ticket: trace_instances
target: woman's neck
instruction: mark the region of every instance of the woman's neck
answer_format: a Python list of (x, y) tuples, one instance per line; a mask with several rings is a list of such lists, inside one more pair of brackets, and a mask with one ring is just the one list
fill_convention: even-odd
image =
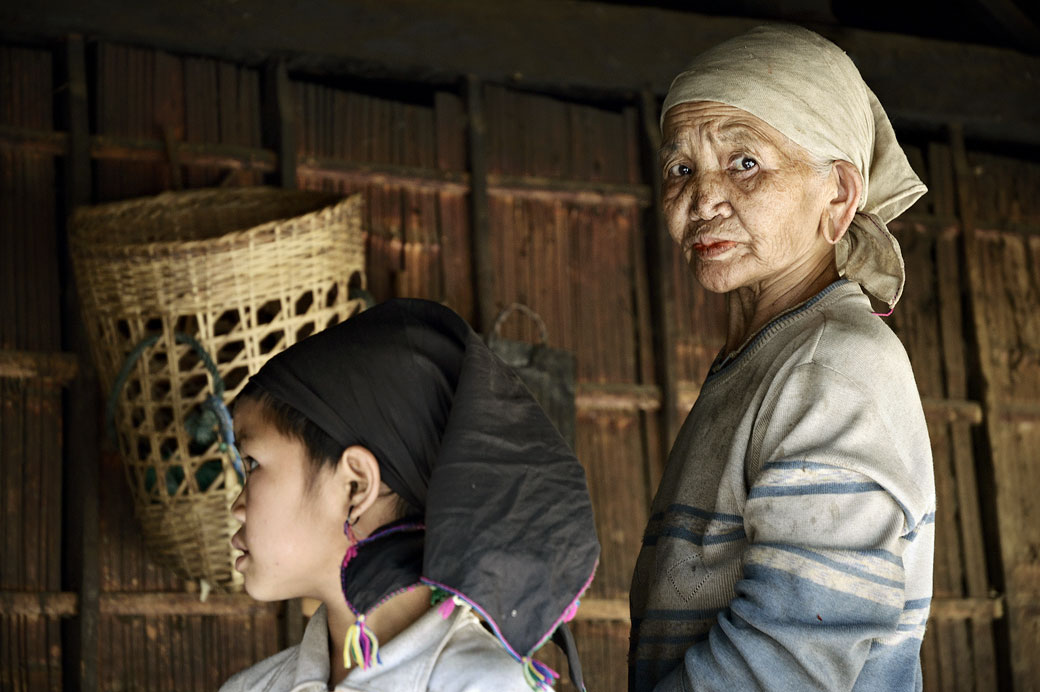
[[(395, 595), (366, 615), (365, 623), (375, 636), (380, 645), (385, 645), (421, 617), (430, 607), (430, 588), (426, 586), (419, 586), (411, 590)], [(328, 619), (330, 664), (330, 690), (347, 675), (348, 669), (344, 666), (343, 653), (347, 632), (357, 619), (341, 597), (326, 601)]]
[(727, 294), (728, 311), (727, 334), (725, 353), (731, 353), (739, 349), (754, 335), (776, 317), (811, 298), (839, 278), (833, 251), (822, 257), (810, 267), (802, 267), (799, 277), (784, 277), (752, 287), (741, 287)]

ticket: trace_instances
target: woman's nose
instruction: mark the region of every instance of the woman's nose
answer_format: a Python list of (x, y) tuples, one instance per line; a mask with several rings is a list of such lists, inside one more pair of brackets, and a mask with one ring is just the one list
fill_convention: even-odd
[(719, 178), (725, 176), (725, 172), (705, 171), (698, 174), (691, 182), (691, 212), (700, 220), (708, 221), (720, 215), (726, 215), (731, 209), (726, 195), (724, 181)]

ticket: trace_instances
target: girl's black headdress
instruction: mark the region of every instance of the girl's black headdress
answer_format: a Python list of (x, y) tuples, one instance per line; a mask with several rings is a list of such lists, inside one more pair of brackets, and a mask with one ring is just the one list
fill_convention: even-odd
[[(399, 299), (380, 304), (295, 345), (271, 359), (251, 380), (276, 398), (298, 410), (346, 448), (356, 444), (368, 448), (378, 460), (385, 483), (421, 513), (421, 520), (390, 525), (352, 548), (344, 562), (342, 577), (347, 602), (360, 617), (392, 594), (423, 582), (473, 607), (483, 616), (507, 650), (524, 664), (531, 684), (551, 683), (554, 674), (531, 657), (560, 628), (555, 640), (572, 642), (564, 625), (593, 576), (599, 553), (584, 470), (518, 376), (487, 348), (482, 339), (452, 310), (431, 301)], [(363, 617), (351, 635), (365, 665), (377, 656), (376, 643), (367, 637)], [(581, 674), (573, 651), (568, 651), (573, 676)]]

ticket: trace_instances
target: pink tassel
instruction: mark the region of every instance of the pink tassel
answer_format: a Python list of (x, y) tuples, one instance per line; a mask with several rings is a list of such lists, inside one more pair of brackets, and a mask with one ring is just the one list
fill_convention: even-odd
[(443, 620), (450, 617), (456, 607), (455, 598), (451, 597), (444, 600), (438, 607), (438, 611)]
[(344, 533), (350, 544), (344, 556), (341, 566), (341, 568), (346, 568), (349, 562), (357, 555), (359, 542), (356, 537), (353, 531), (349, 518), (349, 516), (344, 525)]
[(349, 546), (344, 556), (341, 567), (346, 568), (349, 562), (356, 556), (358, 551), (357, 544), (355, 543)]
[(568, 622), (572, 621), (575, 617), (578, 610), (580, 604), (580, 600), (576, 598), (564, 612), (562, 615), (562, 622)]

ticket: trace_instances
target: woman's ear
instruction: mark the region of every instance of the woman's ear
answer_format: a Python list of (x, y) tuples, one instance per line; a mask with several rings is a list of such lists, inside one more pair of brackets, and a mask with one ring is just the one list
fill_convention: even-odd
[(344, 450), (337, 465), (336, 482), (342, 485), (344, 493), (344, 502), (348, 513), (347, 520), (354, 523), (370, 508), (379, 496), (381, 480), (379, 465), (373, 454), (365, 446), (353, 445)]
[(862, 193), (862, 178), (859, 171), (852, 163), (842, 160), (835, 160), (832, 165), (832, 175), (835, 182), (834, 194), (829, 201), (821, 223), (824, 239), (832, 245), (836, 244), (845, 234), (853, 219), (858, 208)]

